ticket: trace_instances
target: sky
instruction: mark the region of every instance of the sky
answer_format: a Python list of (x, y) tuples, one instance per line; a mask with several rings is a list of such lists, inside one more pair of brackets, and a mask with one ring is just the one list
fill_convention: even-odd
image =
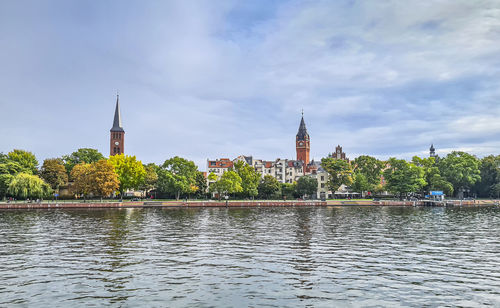
[(258, 159), (295, 158), (295, 140), (302, 109), (311, 141), (311, 158), (320, 159), (341, 145), (349, 158), (368, 154), (383, 159), (391, 157), (410, 158), (414, 155), (426, 156), (432, 142), (441, 156), (455, 150), (467, 151), (480, 157), (500, 152), (500, 1), (440, 0), (418, 1), (383, 0), (379, 1), (283, 1), (265, 0), (243, 1), (166, 1), (2, 0), (0, 7), (0, 153), (22, 148), (33, 152), (39, 160), (69, 154), (79, 148), (90, 147), (109, 155), (109, 130), (112, 125), (117, 92), (119, 92), (123, 126), (125, 130), (125, 152), (145, 162), (161, 163), (174, 155), (194, 160), (201, 170), (206, 170), (206, 160), (250, 155)]

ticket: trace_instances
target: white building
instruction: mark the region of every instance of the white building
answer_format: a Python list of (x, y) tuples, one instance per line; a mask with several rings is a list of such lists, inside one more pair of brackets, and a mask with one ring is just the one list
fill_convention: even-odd
[(250, 156), (244, 156), (242, 155), (231, 161), (227, 158), (212, 160), (207, 160), (207, 174), (214, 173), (219, 178), (227, 171), (234, 167), (234, 164), (238, 161), (243, 161), (253, 167), (263, 177), (270, 174), (272, 176), (282, 183), (292, 183), (297, 181), (300, 177), (304, 175), (304, 169), (302, 161), (283, 159), (276, 159), (275, 161), (255, 160)]

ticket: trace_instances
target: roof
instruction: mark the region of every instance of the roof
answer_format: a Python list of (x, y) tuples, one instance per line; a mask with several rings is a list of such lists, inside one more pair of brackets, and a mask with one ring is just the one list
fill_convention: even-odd
[(218, 159), (214, 161), (209, 160), (208, 163), (208, 167), (211, 168), (229, 168), (234, 166), (233, 162), (227, 158), (221, 158), (220, 160)]
[(309, 137), (306, 127), (305, 122), (303, 117), (302, 115), (301, 121), (300, 123), (298, 132), (296, 136), (297, 138), (297, 140), (305, 140), (307, 136), (308, 139)]
[(122, 126), (121, 115), (119, 104), (119, 95), (117, 95), (117, 99), (116, 104), (114, 117), (113, 126), (111, 129), (112, 132), (124, 132), (124, 130)]

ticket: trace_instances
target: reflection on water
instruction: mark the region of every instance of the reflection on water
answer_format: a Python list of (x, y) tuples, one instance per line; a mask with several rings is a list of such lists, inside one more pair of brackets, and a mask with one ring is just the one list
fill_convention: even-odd
[(457, 306), (500, 305), (500, 208), (405, 208), (383, 207), (328, 207), (324, 208), (202, 209), (103, 209), (79, 210), (0, 211), (0, 306), (104, 306), (218, 306), (392, 306)]

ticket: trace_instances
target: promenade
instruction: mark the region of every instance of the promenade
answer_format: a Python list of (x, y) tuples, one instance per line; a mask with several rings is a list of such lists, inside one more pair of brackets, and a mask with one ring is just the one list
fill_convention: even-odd
[[(387, 200), (378, 201), (368, 200), (335, 200), (321, 201), (317, 200), (305, 201), (299, 201), (256, 200), (252, 201), (169, 201), (135, 201), (113, 202), (83, 202), (65, 201), (61, 202), (49, 201), (28, 203), (24, 202), (6, 203), (0, 203), (0, 210), (17, 209), (47, 209), (70, 208), (200, 208), (229, 207), (233, 208), (244, 207), (312, 207), (339, 206), (424, 206), (435, 205), (425, 201), (409, 201)], [(500, 200), (447, 200), (445, 203), (435, 204), (437, 206), (466, 206), (470, 207), (479, 206), (489, 206), (500, 205)]]

